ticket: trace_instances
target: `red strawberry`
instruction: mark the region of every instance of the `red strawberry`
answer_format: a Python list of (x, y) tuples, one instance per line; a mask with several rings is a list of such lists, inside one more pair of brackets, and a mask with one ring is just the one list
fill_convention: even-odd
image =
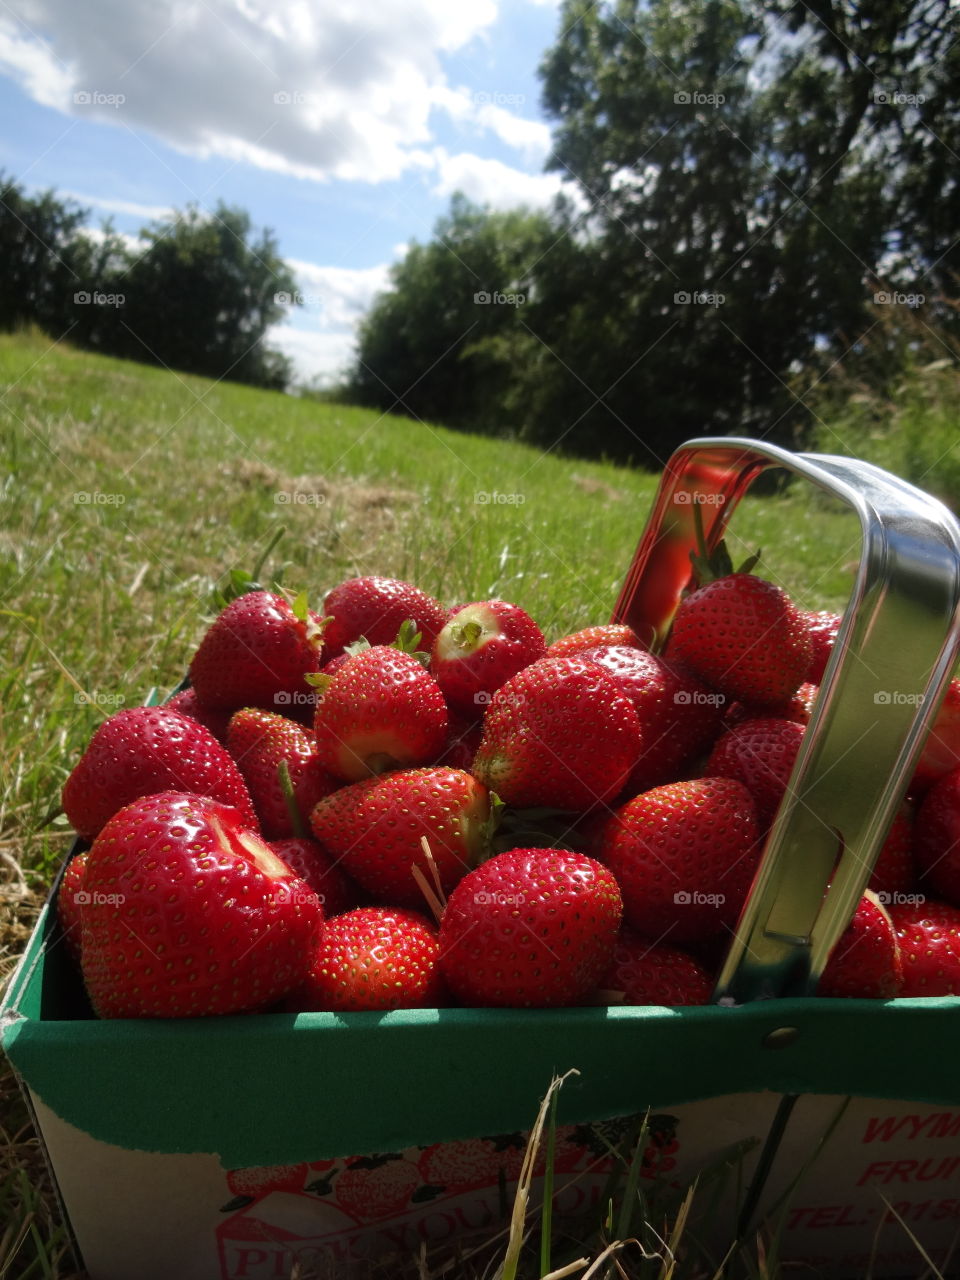
[[(338, 785), (320, 765), (315, 740), (302, 726), (278, 714), (257, 708), (244, 708), (233, 715), (229, 723), (226, 744), (245, 779), (264, 835), (268, 840), (281, 839), (305, 833), (310, 812), (315, 804)], [(282, 763), (286, 765), (293, 794), (293, 803), (300, 816), (299, 824), (290, 813), (278, 770)]]
[(636, 710), (642, 734), (642, 753), (632, 769), (625, 790), (632, 795), (678, 778), (689, 763), (711, 744), (718, 731), (724, 699), (688, 675), (674, 671), (666, 662), (646, 650), (619, 646), (607, 646), (583, 651), (579, 656), (597, 663), (608, 673)]
[[(435, 1144), (424, 1149), (418, 1160), (418, 1165), (425, 1183), (433, 1187), (457, 1193), (475, 1188), (496, 1186), (502, 1171), (506, 1181), (513, 1182), (518, 1177), (525, 1157), (526, 1145), (523, 1135), (513, 1134), (500, 1139), (482, 1137)], [(540, 1153), (540, 1161), (545, 1163), (543, 1146)]]
[(809, 723), (819, 691), (819, 686), (804, 682), (788, 702), (777, 708), (763, 708), (751, 707), (739, 702), (732, 703), (728, 708), (723, 720), (727, 729), (733, 728), (747, 720), (771, 717), (794, 721), (805, 726)]
[[(232, 1170), (227, 1173), (227, 1186), (234, 1195), (248, 1203), (272, 1192), (302, 1192), (309, 1170), (305, 1163), (277, 1166), (248, 1167)], [(232, 1207), (240, 1208), (239, 1204)]]
[(764, 707), (777, 707), (787, 702), (808, 677), (812, 649), (807, 622), (803, 614), (780, 588), (747, 572), (724, 575), (704, 585), (683, 600), (675, 616), (667, 654), (691, 669), (695, 675), (731, 698)]
[(891, 918), (872, 893), (867, 893), (861, 900), (850, 923), (836, 944), (825, 967), (818, 986), (818, 995), (832, 997), (891, 999), (899, 995), (904, 979), (904, 970), (896, 933)]
[(305, 609), (295, 609), (282, 597), (263, 590), (241, 595), (226, 606), (207, 631), (190, 665), (190, 678), (198, 700), (206, 707), (232, 710), (250, 705), (275, 710), (292, 707), (294, 700), (310, 696), (303, 676), (318, 672), (323, 619)]
[(462, 605), (447, 621), (433, 644), (430, 668), (450, 707), (469, 718), (475, 719), (482, 714), (493, 693), (518, 672), (544, 656), (546, 647), (542, 633), (531, 617), (518, 606), (501, 600)]
[(139, 797), (168, 790), (175, 790), (207, 796), (238, 808), (246, 826), (257, 828), (255, 813), (245, 783), (232, 758), (207, 729), (194, 720), (162, 707), (136, 707), (114, 713), (100, 725), (62, 790), (63, 807), (77, 834), (91, 841), (115, 812)]
[(170, 791), (137, 800), (110, 819), (90, 849), (83, 885), (88, 896), (83, 915), (83, 975), (92, 1004), (100, 1017), (190, 1017), (251, 1011), (277, 1000), (304, 979), (322, 922), (322, 911), (315, 895), (251, 830), (245, 830), (239, 811), (206, 798)]
[(324, 636), (324, 653), (328, 660), (341, 654), (346, 645), (364, 637), (371, 646), (392, 645), (404, 621), (412, 619), (421, 635), (422, 648), (429, 651), (446, 620), (446, 611), (439, 602), (408, 582), (380, 577), (357, 577), (345, 581), (330, 591), (324, 601), (324, 615), (330, 617)]
[(904, 980), (900, 995), (904, 997), (918, 997), (948, 995), (960, 995), (960, 908), (930, 899), (916, 904), (892, 906), (889, 913), (895, 927), (903, 960)]
[(84, 904), (84, 878), (87, 861), (87, 853), (81, 853), (74, 856), (65, 867), (57, 895), (57, 914), (65, 942), (73, 958), (79, 963), (81, 956), (82, 924), (82, 915)]
[(888, 907), (915, 889), (916, 873), (913, 856), (913, 817), (910, 809), (904, 804), (896, 815), (879, 854), (867, 887), (878, 894), (880, 902)]
[(705, 968), (687, 952), (675, 947), (653, 943), (624, 926), (617, 941), (611, 963), (599, 984), (602, 993), (622, 993), (626, 1005), (659, 1005), (663, 1006), (702, 1005), (708, 1004), (714, 984)]
[(804, 726), (792, 720), (764, 717), (744, 721), (723, 735), (714, 747), (704, 769), (705, 776), (733, 778), (743, 783), (753, 796), (759, 820), (765, 826), (771, 823), (782, 800), (804, 733)]
[(755, 809), (750, 793), (739, 781), (723, 778), (708, 778), (664, 785), (637, 796), (606, 820), (597, 842), (598, 857), (611, 868), (621, 887), (626, 921), (645, 938), (673, 943), (700, 943), (735, 927), (759, 858)]
[(932, 894), (960, 908), (960, 766), (935, 782), (926, 792), (917, 811), (913, 843), (916, 867), (921, 886), (928, 888)]
[(608, 674), (594, 662), (577, 656), (570, 658), (545, 658), (521, 671), (496, 692), (486, 714), (481, 742), (473, 766), (473, 773), (508, 804), (518, 807), (545, 806), (580, 812), (618, 795), (641, 752), (641, 729), (635, 709)]
[(841, 615), (830, 612), (811, 612), (804, 612), (812, 644), (812, 654), (805, 678), (806, 681), (814, 685), (819, 685), (822, 681), (826, 665), (831, 655), (842, 619)]
[(922, 794), (935, 782), (947, 774), (960, 767), (960, 678), (950, 680), (945, 696), (923, 748), (911, 782), (910, 791), (916, 795)]
[(360, 1223), (396, 1216), (407, 1207), (414, 1192), (420, 1184), (420, 1174), (415, 1164), (397, 1155), (354, 1158), (336, 1178), (335, 1191), (339, 1206)]
[(477, 722), (468, 722), (451, 712), (449, 719), (447, 743), (437, 762), (448, 767), (470, 771), (480, 742), (482, 731), (482, 724)]
[(269, 842), (275, 854), (284, 861), (297, 877), (305, 882), (316, 894), (323, 908), (324, 917), (328, 918), (339, 915), (360, 905), (360, 890), (321, 846), (314, 839), (293, 837)]
[(194, 720), (206, 727), (221, 744), (225, 743), (227, 726), (229, 722), (230, 715), (228, 711), (207, 708), (200, 703), (195, 690), (189, 687), (173, 695), (163, 704), (167, 710), (173, 710)]
[(287, 998), (286, 1008), (301, 1011), (329, 1011), (350, 1012), (404, 1008), (436, 1007), (443, 1000), (443, 988), (439, 972), (437, 931), (424, 916), (411, 911), (382, 907), (357, 908), (327, 921), (319, 947), (313, 956), (310, 972), (301, 986)]
[(622, 917), (620, 893), (612, 873), (591, 858), (565, 850), (529, 848), (499, 854), (466, 875), (449, 898), (440, 927), (441, 969), (450, 990), (466, 1005), (546, 1008), (582, 1002), (596, 985), (610, 961)]
[(560, 638), (552, 643), (547, 649), (546, 657), (567, 657), (601, 646), (611, 646), (635, 648), (642, 648), (641, 641), (631, 627), (621, 624), (606, 624), (587, 628)]
[(440, 766), (392, 772), (344, 787), (319, 802), (310, 816), (313, 832), (326, 851), (378, 901), (410, 907), (424, 907), (424, 896), (410, 870), (418, 865), (431, 887), (434, 883), (421, 843), (427, 838), (444, 893), (448, 893), (479, 860), (489, 846), (490, 800), (487, 788), (466, 772)]
[(314, 722), (320, 764), (337, 778), (350, 783), (391, 768), (406, 768), (429, 763), (439, 755), (447, 740), (448, 713), (443, 696), (437, 684), (415, 657), (388, 646), (376, 646), (355, 655), (321, 689)]

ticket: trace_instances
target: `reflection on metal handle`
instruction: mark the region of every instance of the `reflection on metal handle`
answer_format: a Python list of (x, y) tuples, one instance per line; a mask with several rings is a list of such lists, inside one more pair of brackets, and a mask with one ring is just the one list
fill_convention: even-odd
[(845, 457), (794, 453), (746, 439), (701, 439), (684, 444), (668, 461), (652, 512), (612, 618), (629, 624), (655, 649), (663, 642), (682, 594), (691, 584), (690, 552), (695, 546), (694, 507), (700, 507), (708, 547), (716, 545), (737, 502), (763, 470), (777, 466), (804, 478), (854, 509), (860, 520), (863, 547), (855, 582), (815, 708), (713, 997), (728, 1002), (813, 993), (830, 952), (856, 908), (950, 678), (960, 646), (960, 524), (941, 502), (873, 465)]

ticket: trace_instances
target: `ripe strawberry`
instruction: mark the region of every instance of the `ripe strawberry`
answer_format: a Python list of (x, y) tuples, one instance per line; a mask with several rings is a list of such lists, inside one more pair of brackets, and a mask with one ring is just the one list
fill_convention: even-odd
[(631, 627), (621, 624), (606, 624), (587, 628), (560, 638), (547, 647), (546, 657), (567, 657), (602, 646), (612, 646), (634, 648), (642, 648), (641, 641)]
[(899, 995), (904, 979), (904, 971), (897, 936), (890, 916), (873, 893), (868, 892), (861, 900), (850, 923), (836, 944), (823, 971), (818, 987), (818, 995), (833, 997), (891, 999)]
[(84, 879), (87, 861), (87, 853), (80, 853), (75, 855), (65, 867), (57, 895), (57, 914), (64, 940), (74, 960), (79, 963), (81, 958), (82, 924), (82, 915), (84, 904)]
[(324, 636), (324, 654), (328, 660), (339, 655), (346, 645), (364, 637), (372, 647), (393, 644), (404, 621), (412, 619), (421, 635), (424, 649), (429, 651), (446, 620), (446, 611), (438, 601), (410, 583), (383, 577), (357, 577), (345, 581), (330, 591), (324, 599), (323, 613), (330, 618)]
[(960, 995), (960, 908), (930, 899), (917, 904), (891, 906), (889, 913), (895, 927), (903, 960), (904, 980), (900, 993), (904, 997), (918, 997), (948, 995)]
[(960, 766), (934, 783), (927, 791), (917, 812), (914, 831), (914, 853), (919, 882), (936, 896), (955, 906), (960, 907)]
[(280, 998), (304, 979), (323, 919), (317, 898), (243, 821), (238, 811), (208, 798), (170, 791), (136, 800), (109, 820), (89, 852), (84, 884), (88, 899), (83, 912), (83, 976), (94, 1008), (100, 1017), (190, 1017), (241, 1012), (261, 1008)]
[[(306, 1163), (279, 1166), (262, 1166), (248, 1167), (227, 1171), (227, 1184), (229, 1189), (237, 1199), (249, 1203), (267, 1194), (274, 1192), (302, 1192), (309, 1171)], [(233, 1208), (241, 1208), (241, 1204), (235, 1204)]]
[(232, 710), (249, 705), (275, 710), (289, 706), (306, 692), (305, 674), (319, 671), (323, 619), (298, 605), (296, 611), (283, 597), (264, 591), (254, 591), (240, 596), (227, 605), (206, 632), (190, 664), (190, 678), (198, 700), (206, 707)]
[(663, 1006), (702, 1005), (709, 1003), (713, 987), (710, 976), (700, 962), (683, 950), (663, 944), (652, 943), (625, 926), (617, 941), (611, 963), (599, 984), (600, 991), (606, 993), (623, 993), (623, 1003), (630, 1005), (659, 1005)]
[(822, 681), (826, 665), (831, 655), (842, 619), (841, 615), (825, 611), (818, 612), (808, 611), (804, 613), (812, 645), (812, 654), (805, 678), (810, 684), (819, 685)]
[(808, 677), (812, 648), (806, 619), (782, 589), (749, 573), (733, 573), (712, 580), (684, 599), (675, 615), (667, 656), (679, 660), (701, 679), (731, 698), (764, 707), (777, 707), (788, 701)]
[(300, 986), (287, 999), (286, 1008), (301, 1011), (327, 1011), (350, 1012), (404, 1008), (437, 1007), (444, 995), (438, 964), (437, 930), (420, 913), (385, 907), (368, 907), (350, 911), (326, 922), (321, 941), (313, 956), (309, 973)]
[(421, 843), (427, 838), (444, 893), (448, 893), (489, 849), (491, 807), (488, 789), (465, 771), (440, 766), (392, 772), (344, 787), (321, 800), (311, 812), (311, 826), (318, 841), (364, 889), (380, 902), (412, 907), (424, 907), (424, 897), (410, 869), (418, 865), (431, 887), (434, 882)]
[(623, 914), (620, 893), (612, 873), (591, 858), (565, 850), (529, 848), (500, 853), (469, 873), (451, 893), (440, 926), (441, 968), (447, 984), (460, 1001), (469, 1006), (548, 1007), (573, 1005), (584, 1000), (595, 986), (610, 961)]
[[(245, 779), (265, 838), (275, 840), (305, 833), (310, 812), (315, 804), (338, 784), (320, 765), (315, 740), (302, 726), (278, 714), (257, 708), (244, 708), (233, 715), (229, 723), (226, 745)], [(293, 795), (293, 803), (300, 816), (299, 824), (290, 812), (278, 769), (285, 762)]]
[(867, 887), (878, 894), (881, 903), (888, 906), (897, 900), (899, 896), (911, 893), (916, 886), (916, 870), (913, 857), (913, 817), (910, 808), (904, 804), (895, 816), (876, 862)]
[(336, 1197), (341, 1208), (361, 1224), (395, 1216), (407, 1207), (414, 1192), (420, 1184), (420, 1175), (415, 1164), (398, 1155), (375, 1156), (354, 1158), (338, 1175), (335, 1182)]
[(489, 703), (492, 694), (518, 672), (544, 656), (546, 647), (542, 633), (531, 617), (518, 606), (501, 599), (462, 605), (447, 621), (433, 644), (430, 668), (450, 707), (469, 718), (479, 718)]
[(115, 812), (139, 797), (172, 789), (207, 796), (238, 808), (246, 826), (257, 829), (256, 817), (247, 788), (232, 758), (207, 729), (195, 721), (163, 707), (139, 707), (122, 710), (108, 717), (96, 730), (86, 750), (68, 778), (62, 793), (63, 808), (79, 836), (91, 841)]
[(359, 888), (320, 845), (314, 839), (293, 837), (286, 839), (270, 841), (270, 847), (278, 857), (282, 859), (296, 876), (303, 881), (315, 892), (322, 907), (325, 919), (339, 915), (360, 905), (361, 894)]
[(711, 744), (719, 729), (724, 697), (709, 690), (687, 674), (674, 671), (664, 660), (645, 650), (619, 646), (605, 646), (583, 651), (579, 657), (595, 662), (608, 673), (636, 710), (642, 734), (642, 752), (630, 773), (625, 789), (630, 796), (680, 777), (685, 767)]
[(762, 708), (752, 707), (740, 702), (734, 702), (728, 708), (724, 717), (724, 724), (727, 729), (733, 728), (747, 720), (770, 717), (794, 721), (804, 726), (809, 723), (819, 691), (819, 686), (804, 682), (788, 702), (777, 708)]
[(735, 926), (759, 858), (755, 809), (749, 791), (738, 781), (725, 778), (706, 778), (664, 785), (635, 797), (606, 820), (597, 840), (597, 855), (613, 872), (621, 886), (626, 921), (645, 938), (679, 944), (703, 942)]
[(206, 727), (221, 744), (225, 743), (227, 726), (230, 718), (229, 712), (205, 707), (200, 703), (195, 691), (191, 686), (173, 695), (163, 704), (166, 709), (174, 711), (196, 721)]
[(804, 733), (804, 726), (794, 721), (769, 717), (763, 717), (744, 721), (723, 735), (714, 746), (704, 770), (705, 776), (733, 778), (743, 783), (753, 796), (758, 818), (764, 827), (771, 823), (782, 800)]
[(581, 812), (618, 795), (641, 752), (641, 729), (635, 709), (603, 668), (579, 655), (571, 658), (544, 658), (517, 674), (497, 691), (486, 713), (481, 741), (473, 766), (474, 774), (508, 804), (518, 807), (546, 806)]
[(442, 752), (446, 741), (448, 718), (446, 705), (438, 685), (414, 656), (388, 646), (376, 646), (352, 656), (320, 689), (314, 724), (320, 763), (336, 778), (351, 783), (388, 769), (413, 767), (431, 762)]
[[(434, 1188), (452, 1193), (458, 1193), (478, 1187), (489, 1187), (497, 1185), (501, 1172), (509, 1183), (515, 1181), (519, 1174), (525, 1157), (526, 1145), (523, 1135), (516, 1133), (496, 1139), (483, 1137), (434, 1144), (423, 1149), (418, 1160), (418, 1166), (425, 1183)], [(544, 1152), (541, 1148), (540, 1160), (545, 1163)]]
[(923, 748), (910, 785), (910, 791), (915, 795), (923, 794), (934, 783), (947, 774), (960, 767), (960, 678), (950, 680), (945, 696)]

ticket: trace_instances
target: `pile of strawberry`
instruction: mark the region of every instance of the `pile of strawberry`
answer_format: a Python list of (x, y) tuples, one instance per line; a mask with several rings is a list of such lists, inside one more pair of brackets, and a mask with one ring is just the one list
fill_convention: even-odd
[[(187, 1017), (274, 1009), (354, 1011), (443, 1005), (537, 1007), (616, 1002), (669, 1005), (705, 1003), (756, 872), (765, 834), (781, 800), (839, 624), (836, 615), (804, 613), (776, 586), (743, 569), (709, 577), (682, 601), (663, 655), (653, 654), (626, 625), (596, 626), (548, 644), (534, 620), (515, 604), (493, 599), (448, 609), (411, 584), (378, 577), (352, 578), (329, 592), (318, 615), (304, 601), (256, 589), (231, 600), (211, 625), (191, 662), (189, 686), (162, 706), (122, 710), (102, 722), (63, 789), (65, 813), (88, 848), (70, 860), (58, 896), (59, 918), (100, 1017)], [(864, 897), (821, 982), (822, 994), (874, 996), (960, 994), (960, 683), (954, 683)]]

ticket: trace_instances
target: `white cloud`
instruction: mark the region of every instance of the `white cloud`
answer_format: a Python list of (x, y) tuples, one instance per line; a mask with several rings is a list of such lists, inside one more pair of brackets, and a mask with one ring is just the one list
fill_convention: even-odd
[(295, 371), (295, 381), (299, 383), (318, 382), (322, 385), (329, 385), (336, 382), (348, 369), (354, 350), (354, 336), (352, 332), (340, 332), (326, 333), (283, 326), (274, 326), (267, 331), (266, 340), (269, 346), (280, 351), (292, 360)]
[(148, 205), (119, 199), (105, 198), (67, 189), (61, 193), (65, 197), (69, 198), (84, 206), (90, 206), (110, 212), (127, 214), (152, 220), (167, 219), (174, 211), (168, 206)]
[(530, 162), (542, 162), (550, 147), (550, 128), (544, 123), (517, 115), (511, 108), (522, 107), (526, 101), (525, 95), (492, 88), (472, 92), (463, 87), (454, 90), (445, 85), (437, 88), (433, 94), (436, 106), (445, 111), (461, 128), (472, 126), (475, 133), (491, 132), (510, 147), (522, 152)]
[(561, 188), (561, 177), (557, 174), (529, 174), (511, 167), (496, 159), (484, 158), (471, 153), (461, 153), (451, 156), (439, 149), (436, 153), (438, 177), (433, 193), (440, 196), (449, 196), (460, 190), (474, 202), (501, 209), (519, 206), (542, 207), (550, 204)]

